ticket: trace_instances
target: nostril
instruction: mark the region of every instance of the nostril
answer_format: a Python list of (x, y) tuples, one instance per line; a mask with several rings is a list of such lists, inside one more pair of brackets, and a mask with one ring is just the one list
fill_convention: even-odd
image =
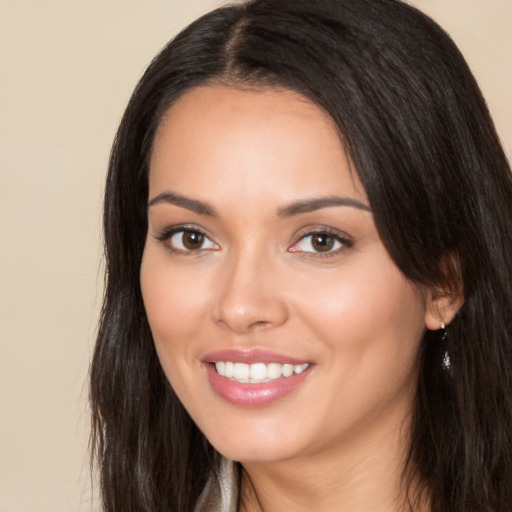
[(216, 323), (223, 328), (227, 329), (234, 332), (241, 333), (247, 333), (265, 330), (266, 329), (279, 324), (274, 324), (274, 322), (262, 320), (252, 321), (241, 317), (237, 318), (220, 318), (216, 320)]
[(253, 330), (261, 330), (268, 327), (272, 325), (271, 322), (263, 321), (256, 321), (258, 322), (254, 322), (248, 327), (251, 328)]

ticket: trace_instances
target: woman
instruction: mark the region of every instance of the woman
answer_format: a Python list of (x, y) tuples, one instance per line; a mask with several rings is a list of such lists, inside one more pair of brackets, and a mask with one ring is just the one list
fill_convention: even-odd
[(511, 511), (512, 507), (512, 269), (512, 177), (478, 87), (457, 48), (439, 27), (413, 8), (395, 0), (256, 0), (214, 11), (189, 26), (156, 57), (134, 91), (115, 140), (107, 183), (104, 221), (107, 262), (107, 289), (91, 374), (94, 445), (105, 511), (231, 511), (308, 510)]

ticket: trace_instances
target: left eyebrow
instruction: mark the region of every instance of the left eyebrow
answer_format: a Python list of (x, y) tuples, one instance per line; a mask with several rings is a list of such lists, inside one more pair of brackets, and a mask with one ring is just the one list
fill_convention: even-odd
[(162, 203), (174, 204), (175, 205), (189, 210), (202, 215), (213, 217), (217, 217), (218, 215), (214, 208), (207, 203), (194, 199), (170, 191), (168, 192), (164, 192), (158, 195), (149, 201), (148, 206), (149, 207)]
[(351, 207), (371, 212), (370, 207), (363, 203), (355, 199), (347, 197), (332, 196), (315, 198), (295, 202), (278, 210), (278, 217), (285, 218), (314, 211), (317, 210), (334, 206), (344, 206)]

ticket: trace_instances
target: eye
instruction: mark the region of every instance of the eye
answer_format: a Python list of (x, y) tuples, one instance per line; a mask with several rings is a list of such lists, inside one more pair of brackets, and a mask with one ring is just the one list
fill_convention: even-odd
[(333, 253), (337, 252), (345, 247), (349, 247), (353, 244), (348, 240), (339, 235), (325, 231), (317, 231), (319, 232), (309, 233), (301, 237), (300, 240), (289, 249), (290, 252), (319, 253)]
[(191, 229), (181, 229), (177, 230), (174, 230), (170, 233), (157, 238), (162, 241), (166, 240), (171, 249), (179, 251), (188, 252), (204, 250), (215, 250), (219, 248), (218, 245), (208, 238), (205, 234), (200, 231)]

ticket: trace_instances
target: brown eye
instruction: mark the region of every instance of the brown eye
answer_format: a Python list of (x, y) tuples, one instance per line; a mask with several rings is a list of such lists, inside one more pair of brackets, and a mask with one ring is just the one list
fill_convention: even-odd
[(205, 250), (215, 250), (219, 247), (205, 235), (199, 231), (183, 229), (175, 232), (170, 236), (169, 241), (171, 247), (180, 251), (187, 252)]
[(348, 240), (339, 235), (329, 233), (329, 232), (318, 231), (318, 232), (309, 233), (301, 238), (294, 246), (289, 249), (292, 252), (315, 253), (319, 254), (322, 253), (335, 253), (345, 248), (351, 247), (352, 243)]
[(184, 231), (182, 237), (182, 242), (184, 247), (189, 250), (196, 250), (201, 248), (204, 242), (204, 236), (202, 233), (191, 231)]
[(311, 242), (311, 246), (318, 252), (327, 252), (332, 250), (335, 244), (335, 240), (333, 236), (325, 233), (320, 233), (318, 234), (312, 235)]

